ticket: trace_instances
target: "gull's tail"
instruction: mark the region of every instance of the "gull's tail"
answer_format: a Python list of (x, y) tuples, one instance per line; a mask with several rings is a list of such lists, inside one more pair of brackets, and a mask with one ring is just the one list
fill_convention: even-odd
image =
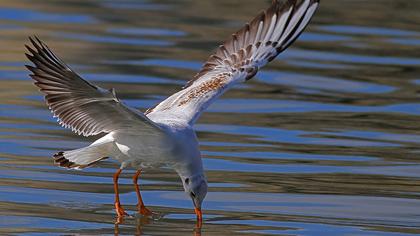
[(61, 151), (57, 153), (53, 156), (55, 164), (60, 165), (58, 166), (65, 167), (71, 169), (82, 169), (93, 165), (102, 160), (107, 158), (111, 154), (114, 147), (114, 142), (106, 142), (108, 143), (97, 144), (93, 144), (90, 146), (78, 149), (66, 151)]

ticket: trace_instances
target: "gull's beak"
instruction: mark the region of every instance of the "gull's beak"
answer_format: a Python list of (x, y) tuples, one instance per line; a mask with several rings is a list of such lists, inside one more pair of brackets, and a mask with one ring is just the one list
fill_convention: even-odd
[(198, 202), (198, 199), (192, 196), (191, 197), (191, 198), (193, 202), (195, 213), (197, 216), (197, 220), (201, 222), (202, 220), (202, 214), (201, 207), (201, 203)]
[(202, 220), (202, 213), (201, 208), (195, 207), (195, 213), (197, 216), (197, 220), (201, 222)]

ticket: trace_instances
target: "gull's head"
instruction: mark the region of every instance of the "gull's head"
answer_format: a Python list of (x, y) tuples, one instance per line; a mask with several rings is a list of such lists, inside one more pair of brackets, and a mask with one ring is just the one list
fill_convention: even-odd
[(191, 176), (181, 177), (183, 184), (184, 190), (191, 198), (193, 202), (195, 209), (195, 213), (197, 214), (197, 218), (200, 220), (202, 219), (201, 206), (204, 199), (207, 193), (208, 186), (207, 184), (207, 180), (204, 174), (197, 174)]

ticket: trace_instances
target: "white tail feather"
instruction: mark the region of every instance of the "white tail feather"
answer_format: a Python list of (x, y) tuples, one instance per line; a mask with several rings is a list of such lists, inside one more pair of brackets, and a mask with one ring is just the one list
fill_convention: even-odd
[(88, 167), (102, 160), (107, 158), (112, 152), (115, 146), (114, 142), (108, 142), (106, 143), (96, 144), (86, 147), (78, 149), (66, 151), (64, 152), (60, 152), (54, 155), (55, 163), (63, 167), (74, 169), (80, 169)]

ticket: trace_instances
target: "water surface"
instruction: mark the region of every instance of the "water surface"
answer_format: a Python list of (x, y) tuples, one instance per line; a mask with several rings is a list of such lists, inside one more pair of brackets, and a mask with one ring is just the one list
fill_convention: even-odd
[[(252, 80), (233, 89), (211, 106), (196, 124), (210, 187), (205, 203), (203, 235), (420, 235), (420, 103), (420, 59), (419, 2), (406, 0), (360, 1), (324, 0), (307, 30), (293, 46), (275, 60)], [(114, 222), (112, 176), (119, 163), (108, 161), (82, 171), (70, 171), (53, 166), (51, 156), (57, 151), (77, 148), (87, 145), (98, 137), (82, 138), (59, 126), (46, 108), (41, 95), (33, 85), (25, 68), (24, 46), (29, 35), (38, 35), (59, 55), (84, 77), (106, 88), (115, 88), (119, 96), (129, 104), (143, 111), (178, 90), (195, 74), (212, 50), (228, 36), (256, 14), (256, 10), (267, 8), (269, 1), (236, 0), (196, 1), (118, 1), (98, 0), (49, 1), (3, 0), (0, 11), (0, 234), (57, 235), (68, 234), (171, 235), (190, 235), (194, 233), (195, 219), (191, 202), (183, 192), (181, 184), (173, 171), (164, 169), (145, 172), (140, 181), (144, 199), (150, 208), (163, 215), (155, 220), (134, 215), (116, 228)], [(131, 183), (132, 170), (126, 170), (121, 177), (122, 203), (131, 215), (135, 214), (136, 195)]]

